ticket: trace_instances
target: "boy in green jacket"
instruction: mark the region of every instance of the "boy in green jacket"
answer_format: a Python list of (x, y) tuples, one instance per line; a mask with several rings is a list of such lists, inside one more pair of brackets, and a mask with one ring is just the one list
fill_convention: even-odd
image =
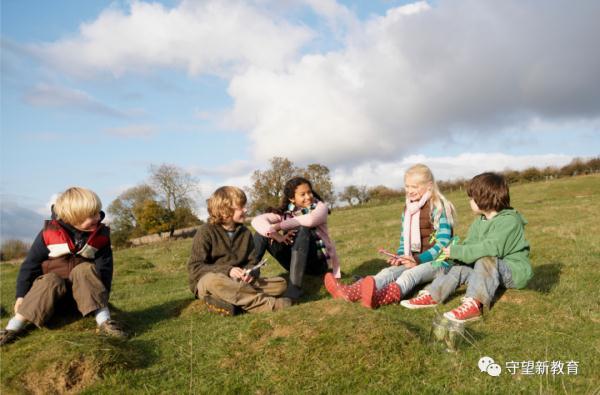
[(509, 188), (503, 176), (493, 173), (483, 173), (471, 179), (467, 191), (472, 211), (479, 216), (472, 224), (463, 243), (452, 245), (444, 249), (444, 253), (451, 258), (467, 264), (454, 266), (445, 276), (441, 276), (428, 286), (419, 296), (408, 303), (417, 306), (411, 308), (432, 307), (444, 300), (460, 285), (466, 283), (467, 289), (462, 305), (443, 315), (450, 320), (460, 322), (475, 320), (481, 317), (483, 306), (488, 307), (500, 284), (506, 288), (524, 288), (533, 275), (529, 259), (530, 246), (525, 237), (524, 227), (527, 222), (522, 215), (510, 207)]

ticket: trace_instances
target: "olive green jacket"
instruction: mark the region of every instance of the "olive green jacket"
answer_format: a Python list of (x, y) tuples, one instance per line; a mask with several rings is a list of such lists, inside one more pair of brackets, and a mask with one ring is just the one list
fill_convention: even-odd
[(208, 223), (201, 226), (198, 230), (193, 240), (191, 256), (188, 262), (189, 285), (192, 292), (196, 295), (196, 287), (199, 280), (204, 274), (211, 272), (222, 273), (228, 276), (230, 271), (233, 267), (242, 267), (249, 268), (253, 267), (256, 263), (253, 240), (251, 231), (245, 225), (238, 225), (232, 238), (230, 238), (225, 229), (220, 225), (213, 225)]

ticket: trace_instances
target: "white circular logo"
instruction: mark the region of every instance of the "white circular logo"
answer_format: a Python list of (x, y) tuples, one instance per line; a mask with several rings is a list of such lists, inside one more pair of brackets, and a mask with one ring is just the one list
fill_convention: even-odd
[(486, 370), (487, 372), (490, 376), (498, 377), (500, 374), (502, 369), (501, 369), (500, 365), (493, 363), (489, 365), (488, 366)]
[(479, 359), (478, 366), (481, 372), (486, 372), (489, 365), (494, 363), (494, 361), (491, 357), (485, 356)]

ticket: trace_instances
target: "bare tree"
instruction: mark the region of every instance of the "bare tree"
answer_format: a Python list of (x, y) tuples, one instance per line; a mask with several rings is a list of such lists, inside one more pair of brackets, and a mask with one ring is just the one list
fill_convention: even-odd
[(189, 195), (196, 189), (196, 180), (189, 173), (174, 165), (168, 164), (163, 164), (159, 166), (151, 165), (149, 170), (151, 183), (162, 198), (166, 209), (171, 212), (180, 207), (191, 207), (193, 202)]

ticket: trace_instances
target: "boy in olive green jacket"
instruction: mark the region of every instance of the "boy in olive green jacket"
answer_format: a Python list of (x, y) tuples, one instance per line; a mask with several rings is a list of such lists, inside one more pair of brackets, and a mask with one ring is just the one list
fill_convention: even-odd
[(469, 228), (467, 236), (463, 243), (451, 245), (443, 250), (452, 259), (463, 262), (468, 265), (456, 265), (445, 275), (435, 280), (417, 297), (404, 304), (408, 308), (432, 307), (443, 301), (462, 284), (467, 284), (466, 294), (461, 306), (443, 315), (453, 321), (462, 322), (480, 319), (483, 307), (488, 307), (497, 289), (501, 285), (507, 288), (524, 288), (533, 275), (529, 257), (530, 246), (525, 237), (524, 226), (528, 223), (522, 215), (510, 207), (509, 188), (503, 176), (493, 173), (484, 173), (475, 177), (470, 181), (467, 192), (473, 212), (479, 215)]
[(281, 277), (260, 278), (260, 268), (253, 268), (257, 262), (252, 233), (244, 224), (246, 212), (246, 195), (241, 189), (231, 186), (224, 186), (217, 189), (207, 201), (210, 220), (198, 230), (193, 241), (191, 255), (188, 263), (189, 281), (190, 289), (195, 296), (204, 300), (210, 310), (225, 315), (234, 315), (241, 310), (252, 313), (278, 310), (291, 306), (291, 299), (280, 297), (287, 288), (286, 280)]

